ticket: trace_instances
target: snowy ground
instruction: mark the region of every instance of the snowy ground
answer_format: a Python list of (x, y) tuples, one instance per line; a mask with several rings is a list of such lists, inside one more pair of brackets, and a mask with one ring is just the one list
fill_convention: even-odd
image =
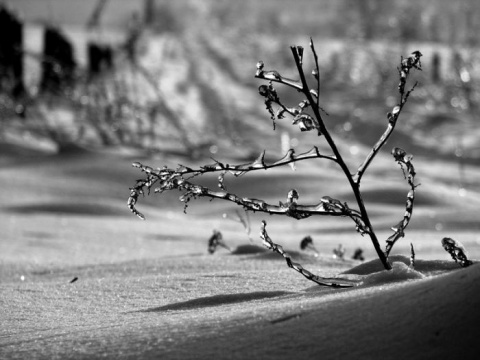
[[(480, 316), (477, 305), (480, 271), (477, 265), (461, 270), (439, 246), (442, 236), (451, 236), (463, 242), (473, 259), (480, 257), (478, 230), (472, 210), (478, 206), (478, 196), (471, 188), (469, 197), (459, 199), (456, 187), (443, 185), (442, 175), (449, 171), (435, 172), (436, 164), (424, 160), (423, 185), (430, 201), (417, 209), (418, 219), (396, 249), (397, 253), (409, 256), (409, 242), (415, 245), (418, 260), (416, 271), (397, 265), (392, 273), (382, 273), (367, 239), (356, 234), (348, 220), (332, 221), (324, 218), (302, 222), (267, 216), (270, 236), (306, 268), (319, 275), (348, 277), (365, 283), (352, 289), (338, 290), (316, 286), (288, 268), (281, 257), (251, 246), (240, 224), (222, 218), (223, 211), (233, 213), (233, 209), (221, 203), (200, 202), (191, 206), (186, 216), (175, 194), (146, 199), (138, 205), (148, 218), (144, 223), (131, 215), (125, 205), (128, 189), (138, 174), (129, 166), (133, 159), (163, 164), (162, 158), (146, 160), (140, 153), (72, 150), (64, 154), (46, 155), (19, 149), (11, 145), (2, 147), (1, 189), (0, 291), (0, 358), (81, 358), (94, 357), (125, 358), (289, 358), (405, 358), (460, 357), (473, 358), (480, 349), (477, 341)], [(403, 200), (396, 206), (372, 195), (371, 212), (383, 238), (389, 235), (388, 226), (402, 214)], [(238, 250), (232, 254), (224, 250), (208, 256), (206, 243), (213, 229), (221, 230), (228, 244)], [(340, 243), (346, 246), (348, 259), (358, 245), (366, 251), (367, 263), (332, 258), (330, 251)], [(298, 249), (299, 240), (307, 233), (312, 235), (321, 255), (317, 258)], [(276, 177), (272, 191), (283, 193), (284, 181), (294, 181), (284, 173)], [(307, 191), (319, 168), (314, 168), (309, 175), (296, 179)], [(260, 215), (252, 217), (254, 242), (261, 247), (258, 236)], [(245, 177), (247, 184), (243, 190), (264, 184), (259, 179)], [(444, 197), (451, 199), (451, 207), (445, 207)], [(390, 179), (385, 178), (385, 189), (391, 188)], [(397, 255), (392, 261), (409, 259)], [(466, 170), (476, 173), (478, 169), (472, 166)], [(332, 170), (330, 177), (334, 179), (339, 174)], [(432, 176), (437, 180), (426, 186)], [(342, 194), (342, 186), (335, 187)]]
[[(271, 66), (286, 66), (273, 38), (255, 52), (247, 39), (238, 40), (227, 31), (218, 37), (189, 31), (184, 39), (171, 35), (150, 38), (143, 62), (159, 80), (159, 89), (182, 108), (189, 94), (182, 118), (191, 128), (194, 120), (201, 133), (222, 138), (212, 130), (231, 131), (249, 141), (235, 145), (234, 137), (219, 142), (217, 150), (195, 161), (177, 154), (151, 154), (135, 149), (114, 146), (100, 149), (69, 147), (57, 152), (51, 142), (39, 143), (16, 119), (3, 129), (0, 151), (0, 359), (152, 358), (171, 359), (377, 359), (478, 358), (480, 273), (479, 264), (463, 269), (452, 261), (439, 242), (446, 236), (463, 242), (472, 260), (480, 259), (480, 173), (478, 139), (480, 135), (477, 121), (444, 105), (426, 104), (431, 88), (417, 88), (388, 144), (369, 169), (362, 182), (362, 191), (378, 237), (384, 241), (404, 214), (408, 187), (388, 151), (397, 145), (413, 153), (418, 186), (412, 221), (391, 254), (395, 270), (383, 272), (369, 239), (358, 235), (349, 219), (311, 218), (300, 221), (252, 213), (251, 218), (253, 245), (239, 223), (223, 218), (223, 213), (235, 218), (235, 207), (224, 202), (193, 201), (184, 215), (178, 192), (141, 198), (137, 208), (148, 218), (142, 222), (127, 210), (128, 189), (140, 175), (130, 164), (137, 160), (152, 166), (201, 165), (211, 161), (209, 155), (232, 164), (250, 162), (266, 147), (268, 162), (281, 158), (279, 135), (288, 133), (298, 153), (320, 144), (316, 136), (301, 134), (287, 123), (278, 125), (274, 136), (262, 100), (257, 97), (253, 74), (258, 55)], [(351, 168), (355, 171), (386, 126), (385, 116), (397, 87), (397, 78), (373, 99), (363, 98), (345, 84), (321, 95), (330, 116), (326, 120)], [(265, 199), (271, 202), (283, 201), (290, 188), (299, 190), (301, 202), (314, 203), (326, 195), (354, 204), (354, 199), (340, 171), (327, 162), (299, 163), (295, 172), (288, 168), (246, 175), (237, 180), (226, 176), (227, 187), (242, 196)], [(349, 289), (321, 288), (287, 267), (283, 258), (262, 248), (258, 234), (262, 218), (268, 222), (269, 235), (309, 271), (322, 276), (347, 278), (359, 285)], [(207, 252), (207, 241), (214, 229), (221, 231), (233, 254), (221, 249), (211, 256)], [(306, 235), (311, 235), (321, 256), (299, 250), (299, 242)], [(332, 250), (342, 244), (346, 249), (346, 260), (332, 258)], [(415, 270), (407, 268), (411, 242), (417, 255)], [(350, 259), (357, 248), (364, 249), (365, 263)], [(39, 52), (38, 36), (27, 40), (32, 52)], [(87, 41), (76, 32), (69, 31), (78, 43)], [(216, 178), (204, 181), (216, 187)]]

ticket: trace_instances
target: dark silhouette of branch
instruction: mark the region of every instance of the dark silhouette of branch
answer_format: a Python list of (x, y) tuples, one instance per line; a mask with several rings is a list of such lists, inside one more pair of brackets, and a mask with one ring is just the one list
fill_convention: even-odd
[(326, 278), (315, 275), (309, 271), (305, 269), (298, 263), (294, 262), (291, 258), (289, 254), (284, 251), (282, 246), (274, 243), (267, 233), (266, 228), (267, 223), (263, 219), (261, 230), (261, 238), (263, 242), (264, 246), (273, 251), (276, 252), (284, 257), (288, 266), (301, 274), (309, 280), (313, 281), (319, 285), (324, 286), (339, 288), (346, 288), (355, 286), (358, 283), (346, 279), (334, 278)]
[[(313, 216), (338, 216), (350, 218), (355, 224), (356, 229), (360, 234), (369, 236), (380, 260), (386, 269), (391, 269), (388, 256), (395, 242), (404, 235), (404, 231), (411, 218), (416, 187), (414, 183), (415, 171), (410, 156), (403, 149), (395, 148), (392, 153), (395, 159), (403, 169), (404, 175), (410, 187), (407, 197), (406, 211), (401, 222), (392, 228), (394, 234), (387, 239), (387, 247), (383, 252), (371, 223), (360, 190), (360, 183), (363, 175), (372, 161), (386, 142), (393, 131), (398, 118), (416, 84), (410, 90), (405, 91), (407, 79), (412, 69), (421, 70), (420, 58), (422, 54), (417, 50), (409, 58), (402, 59), (398, 70), (400, 79), (398, 89), (400, 96), (399, 102), (387, 116), (388, 120), (387, 128), (370, 152), (355, 174), (350, 171), (341, 154), (322, 117), (320, 102), (320, 80), (318, 58), (315, 48), (311, 39), (310, 48), (314, 58), (314, 68), (312, 74), (317, 86), (313, 90), (309, 87), (304, 69), (304, 47), (292, 45), (291, 50), (298, 74), (300, 80), (293, 80), (283, 76), (275, 70), (264, 70), (265, 65), (263, 61), (258, 62), (255, 76), (269, 83), (259, 86), (259, 94), (263, 97), (275, 130), (275, 121), (290, 116), (293, 124), (298, 126), (301, 131), (315, 131), (321, 140), (326, 142), (332, 151), (330, 155), (321, 154), (317, 146), (306, 152), (297, 155), (292, 148), (279, 160), (270, 164), (265, 163), (265, 150), (251, 163), (236, 165), (227, 164), (214, 159), (214, 163), (205, 165), (195, 169), (180, 165), (174, 170), (166, 167), (154, 169), (140, 163), (132, 164), (146, 173), (146, 178), (138, 180), (135, 186), (131, 188), (128, 203), (130, 210), (138, 216), (144, 218), (136, 208), (139, 197), (152, 189), (157, 193), (175, 189), (181, 192), (180, 200), (184, 203), (184, 212), (190, 200), (201, 197), (231, 201), (247, 210), (291, 217), (299, 220)], [(279, 201), (278, 205), (269, 203), (261, 199), (242, 197), (227, 190), (225, 184), (225, 176), (229, 173), (236, 177), (258, 170), (266, 170), (276, 167), (294, 164), (298, 161), (320, 158), (334, 162), (341, 168), (355, 197), (357, 209), (352, 208), (346, 203), (329, 196), (322, 196), (317, 204), (299, 204), (299, 192), (294, 189), (289, 191), (284, 202)], [(273, 243), (267, 234), (264, 221), (262, 227), (262, 238), (266, 246), (284, 256), (288, 265), (309, 279), (321, 285), (340, 287), (353, 286), (353, 284), (338, 282), (333, 279), (325, 279), (312, 274), (301, 266), (293, 262), (280, 245)], [(302, 94), (303, 100), (295, 106), (286, 105), (280, 98), (272, 83), (276, 83), (292, 88)], [(195, 183), (196, 177), (207, 173), (218, 173), (218, 191)]]

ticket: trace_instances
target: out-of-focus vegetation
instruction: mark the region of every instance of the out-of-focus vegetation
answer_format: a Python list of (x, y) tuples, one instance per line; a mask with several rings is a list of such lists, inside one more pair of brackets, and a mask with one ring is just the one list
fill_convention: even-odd
[[(191, 1), (146, 0), (133, 3), (125, 0), (85, 1), (82, 6), (72, 1), (14, 0), (6, 3), (19, 12), (24, 25), (23, 33), (24, 96), (17, 97), (4, 90), (0, 96), (0, 134), (5, 139), (50, 139), (55, 144), (125, 145), (162, 151), (173, 150), (193, 154), (217, 152), (219, 148), (253, 148), (252, 152), (268, 146), (268, 140), (288, 130), (281, 128), (277, 135), (268, 135), (269, 124), (264, 123), (262, 109), (250, 95), (255, 81), (251, 76), (251, 63), (274, 54), (276, 67), (281, 71), (291, 68), (291, 59), (281, 50), (292, 43), (301, 44), (305, 36), (312, 36), (318, 45), (322, 85), (326, 97), (323, 102), (338, 135), (351, 140), (356, 126), (375, 131), (375, 122), (396, 100), (392, 98), (383, 99), (383, 93), (395, 86), (396, 73), (390, 69), (398, 62), (398, 54), (423, 48), (425, 70), (420, 79), (420, 85), (412, 95), (412, 109), (404, 122), (405, 130), (412, 134), (416, 152), (436, 150), (462, 159), (480, 156), (475, 111), (480, 101), (478, 40), (480, 7), (474, 0), (456, 2), (427, 0), (387, 2), (379, 0), (297, 1), (280, 0), (235, 2), (231, 0)], [(73, 83), (66, 84), (60, 94), (41, 90), (42, 75), (41, 64), (49, 63), (42, 49), (44, 22), (59, 29), (71, 43), (76, 64)], [(110, 66), (104, 66), (93, 74), (88, 49), (93, 44), (111, 49), (112, 59)], [(260, 146), (247, 142), (242, 134), (251, 133), (253, 128), (267, 144)], [(92, 26), (93, 15), (102, 1), (101, 10)], [(355, 140), (362, 144), (365, 139), (358, 135)], [(290, 134), (290, 140), (295, 143), (295, 134)]]

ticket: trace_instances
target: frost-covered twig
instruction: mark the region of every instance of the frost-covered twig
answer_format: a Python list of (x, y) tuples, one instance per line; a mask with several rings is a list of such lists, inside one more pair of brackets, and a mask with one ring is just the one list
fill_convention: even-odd
[[(410, 219), (415, 189), (413, 182), (414, 170), (409, 157), (402, 153), (394, 152), (395, 159), (406, 168), (406, 177), (411, 189), (407, 197), (407, 209), (403, 220), (393, 229), (395, 233), (387, 240), (387, 250), (383, 251), (373, 228), (360, 191), (360, 182), (369, 165), (389, 138), (401, 112), (415, 86), (406, 93), (405, 89), (407, 78), (412, 69), (421, 69), (420, 62), (421, 53), (417, 51), (406, 59), (402, 58), (399, 70), (400, 82), (398, 87), (400, 95), (399, 102), (388, 115), (387, 129), (355, 174), (350, 171), (339, 150), (322, 117), (320, 102), (320, 79), (317, 53), (311, 39), (310, 49), (314, 57), (314, 68), (311, 73), (316, 83), (315, 88), (310, 87), (304, 67), (304, 48), (300, 46), (291, 46), (291, 51), (299, 79), (287, 78), (275, 70), (265, 70), (265, 62), (258, 62), (255, 76), (268, 82), (259, 87), (259, 94), (264, 97), (265, 104), (275, 127), (275, 121), (291, 117), (293, 125), (299, 126), (300, 131), (314, 131), (329, 147), (332, 153), (327, 155), (321, 154), (317, 146), (304, 153), (296, 155), (295, 149), (289, 149), (282, 159), (270, 164), (265, 163), (265, 150), (254, 160), (248, 164), (233, 165), (215, 160), (213, 164), (205, 165), (195, 169), (180, 165), (174, 169), (165, 167), (154, 169), (140, 163), (132, 164), (146, 173), (146, 178), (139, 180), (131, 190), (127, 205), (133, 213), (142, 218), (144, 217), (136, 208), (139, 197), (152, 189), (157, 193), (176, 189), (183, 193), (179, 199), (185, 203), (185, 211), (190, 200), (200, 197), (230, 201), (250, 211), (258, 211), (273, 215), (285, 215), (299, 220), (313, 216), (338, 216), (350, 218), (355, 224), (356, 229), (360, 234), (369, 236), (380, 260), (386, 269), (392, 269), (387, 257), (395, 242), (401, 237)], [(269, 203), (261, 199), (254, 199), (240, 196), (226, 189), (225, 176), (230, 173), (237, 178), (252, 171), (265, 170), (281, 166), (290, 165), (310, 159), (326, 159), (338, 165), (347, 179), (356, 200), (356, 209), (341, 200), (328, 196), (322, 196), (317, 204), (300, 204), (298, 191), (293, 189), (288, 192), (285, 202), (279, 201), (278, 205)], [(290, 87), (301, 94), (302, 99), (295, 107), (283, 102), (273, 85), (274, 83)], [(218, 173), (218, 189), (214, 190), (199, 184), (195, 181), (197, 177), (209, 173)], [(313, 281), (317, 280), (301, 267), (295, 269)], [(273, 243), (272, 249), (282, 249)]]
[(418, 185), (415, 185), (414, 181), (416, 173), (412, 162), (413, 156), (406, 153), (402, 148), (393, 148), (392, 153), (393, 157), (401, 167), (405, 177), (410, 187), (410, 189), (407, 195), (406, 208), (403, 219), (396, 225), (391, 228), (395, 232), (386, 241), (387, 243), (385, 253), (388, 259), (389, 254), (397, 240), (405, 235), (404, 231), (411, 219), (415, 196), (415, 190)]
[(401, 58), (401, 65), (399, 69), (400, 79), (399, 87), (400, 98), (399, 103), (394, 107), (392, 111), (387, 114), (388, 123), (387, 128), (365, 159), (358, 169), (354, 177), (355, 183), (360, 183), (361, 179), (363, 175), (374, 158), (381, 148), (385, 145), (393, 131), (405, 104), (406, 104), (409, 97), (417, 85), (416, 82), (411, 89), (405, 93), (405, 87), (408, 76), (412, 68), (413, 69), (421, 70), (421, 64), (420, 59), (422, 55), (419, 51), (415, 51), (406, 59)]
[(451, 238), (446, 237), (441, 240), (442, 245), (446, 251), (450, 254), (452, 258), (455, 262), (460, 264), (463, 268), (473, 264), (473, 262), (468, 259), (466, 250), (463, 245), (458, 241)]
[(185, 175), (196, 176), (213, 172), (229, 172), (235, 176), (241, 176), (248, 172), (258, 170), (267, 170), (272, 168), (279, 167), (293, 163), (310, 159), (321, 158), (327, 159), (335, 161), (335, 157), (331, 155), (325, 155), (320, 153), (318, 147), (314, 146), (313, 148), (303, 153), (297, 155), (294, 149), (289, 149), (282, 158), (270, 164), (265, 163), (265, 150), (253, 161), (245, 164), (235, 165), (220, 162), (214, 159), (214, 163), (205, 165), (195, 169), (180, 165), (177, 169), (159, 168), (155, 169), (137, 162), (133, 163), (132, 165), (144, 171), (149, 175), (156, 177), (162, 176), (168, 173), (181, 176)]
[[(325, 125), (319, 110), (319, 79), (317, 66), (313, 73), (318, 85), (318, 90), (310, 90), (303, 69), (303, 47), (292, 46), (291, 50), (296, 64), (302, 87), (300, 91), (306, 98), (298, 107), (288, 111), (293, 117), (293, 124), (299, 124), (300, 131), (308, 131), (316, 129), (319, 136), (323, 136), (333, 152), (337, 163), (341, 168), (349, 182), (358, 204), (363, 226), (356, 226), (361, 233), (369, 235), (376, 251), (385, 268), (390, 269), (391, 267), (387, 260), (390, 249), (398, 238), (392, 241), (387, 252), (383, 252), (373, 229), (360, 192), (360, 181), (367, 168), (381, 148), (386, 142), (392, 133), (398, 118), (411, 93), (415, 89), (416, 83), (412, 89), (405, 93), (406, 80), (412, 68), (421, 70), (420, 59), (422, 55), (419, 51), (413, 52), (411, 56), (406, 59), (402, 58), (399, 70), (400, 80), (399, 86), (400, 100), (398, 105), (388, 115), (389, 123), (386, 131), (377, 143), (373, 146), (372, 150), (357, 171), (356, 175), (351, 175), (350, 171), (338, 150), (334, 141)], [(275, 121), (274, 113), (271, 102), (280, 104), (281, 108), (278, 118), (282, 118), (286, 107), (279, 99), (276, 91), (270, 82), (268, 89), (265, 94), (267, 107), (273, 120)], [(256, 77), (271, 80), (265, 77), (264, 64), (260, 63), (257, 67)], [(306, 113), (307, 106), (300, 106), (304, 104), (318, 104), (312, 108), (313, 116)], [(283, 84), (283, 77), (279, 74), (274, 80)], [(311, 47), (316, 61), (316, 53), (311, 40)], [(297, 82), (294, 87), (298, 89)], [(284, 85), (291, 86), (285, 83)]]
[(413, 245), (411, 242), (410, 244), (411, 253), (410, 258), (410, 265), (409, 265), (411, 269), (414, 269), (415, 267), (415, 254), (416, 256)]
[(315, 275), (309, 271), (303, 268), (299, 263), (293, 262), (289, 254), (284, 251), (282, 246), (274, 243), (267, 233), (266, 228), (267, 223), (263, 219), (261, 230), (261, 234), (260, 236), (263, 242), (264, 246), (273, 251), (276, 252), (284, 257), (288, 266), (301, 274), (308, 279), (320, 285), (325, 286), (341, 288), (352, 287), (356, 285), (356, 283), (346, 279), (329, 278), (325, 278)]
[(136, 185), (131, 189), (131, 194), (127, 202), (131, 211), (142, 219), (145, 217), (135, 207), (139, 196), (150, 190), (154, 184), (158, 183), (160, 185), (154, 189), (154, 193), (161, 193), (167, 190), (177, 189), (184, 192), (179, 201), (184, 202), (184, 209), (185, 213), (190, 200), (200, 197), (205, 197), (213, 199), (220, 199), (233, 202), (247, 210), (256, 211), (272, 214), (281, 215), (285, 215), (297, 219), (303, 219), (313, 215), (336, 216), (350, 217), (357, 225), (360, 232), (365, 232), (361, 217), (358, 211), (350, 209), (347, 204), (331, 198), (327, 196), (322, 197), (319, 203), (310, 205), (301, 205), (297, 203), (299, 197), (298, 192), (294, 189), (290, 190), (285, 203), (280, 201), (278, 205), (270, 204), (262, 200), (238, 196), (225, 190), (223, 183), (223, 176), (219, 180), (219, 186), (224, 190), (218, 191), (214, 191), (202, 185), (195, 184), (183, 177), (182, 173), (183, 165), (179, 170), (159, 169), (155, 171), (149, 167), (136, 162), (132, 166), (142, 168), (148, 175), (146, 180), (138, 180)]

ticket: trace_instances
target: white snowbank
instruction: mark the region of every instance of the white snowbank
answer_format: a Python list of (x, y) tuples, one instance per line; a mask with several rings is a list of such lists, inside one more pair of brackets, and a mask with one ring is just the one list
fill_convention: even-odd
[(402, 262), (392, 262), (392, 270), (385, 270), (368, 275), (363, 279), (363, 285), (373, 285), (393, 282), (402, 281), (408, 280), (421, 279), (425, 277), (425, 275), (411, 268)]
[(218, 358), (241, 359), (249, 358), (264, 359), (454, 359), (476, 359), (480, 353), (479, 331), (480, 311), (478, 300), (480, 293), (480, 266), (475, 265), (437, 276), (425, 277), (397, 262), (391, 276), (384, 271), (366, 276), (373, 283), (380, 283), (390, 279), (416, 278), (420, 280), (386, 284), (382, 286), (371, 286), (325, 293), (307, 293), (306, 298), (293, 298), (289, 296), (283, 301), (274, 302), (267, 300), (270, 308), (282, 308), (281, 317), (266, 321), (261, 318), (255, 324), (247, 323), (233, 327), (224, 323), (225, 331), (189, 339), (188, 344), (176, 344), (176, 349), (168, 354), (173, 358), (203, 359)]

